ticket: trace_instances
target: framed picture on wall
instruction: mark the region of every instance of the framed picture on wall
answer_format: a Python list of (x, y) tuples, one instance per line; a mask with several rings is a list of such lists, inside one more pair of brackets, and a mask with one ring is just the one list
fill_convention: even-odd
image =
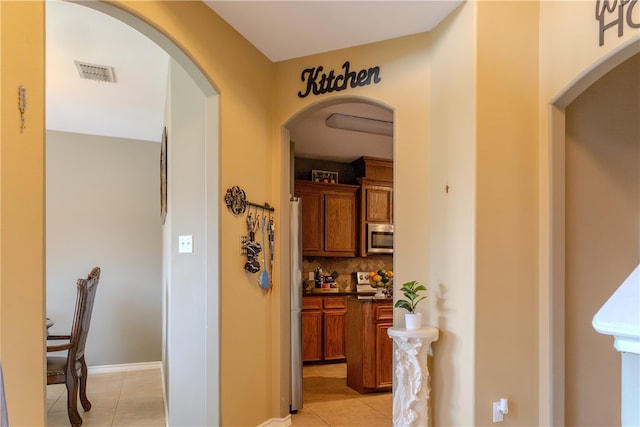
[(163, 226), (166, 220), (167, 212), (167, 171), (168, 173), (167, 164), (167, 143), (168, 145), (167, 128), (164, 126), (161, 143), (160, 164), (160, 206), (161, 222)]

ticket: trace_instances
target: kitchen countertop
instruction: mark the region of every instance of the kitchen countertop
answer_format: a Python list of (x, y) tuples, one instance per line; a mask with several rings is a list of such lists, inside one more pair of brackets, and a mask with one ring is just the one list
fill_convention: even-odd
[(353, 296), (357, 295), (356, 292), (346, 292), (342, 291), (334, 292), (326, 291), (324, 292), (318, 292), (314, 293), (310, 292), (304, 292), (303, 295), (304, 297), (311, 296), (316, 296), (320, 297), (329, 296), (348, 296), (353, 295)]
[(380, 298), (376, 298), (372, 295), (357, 295), (353, 294), (355, 295), (349, 296), (351, 300), (352, 299), (356, 300), (363, 302), (393, 302), (393, 298), (392, 297)]
[(393, 302), (393, 297), (383, 298), (374, 298), (374, 294), (359, 294), (355, 292), (325, 292), (323, 293), (304, 293), (302, 297), (322, 297), (339, 296), (343, 296), (352, 299), (356, 299), (360, 301), (367, 302)]

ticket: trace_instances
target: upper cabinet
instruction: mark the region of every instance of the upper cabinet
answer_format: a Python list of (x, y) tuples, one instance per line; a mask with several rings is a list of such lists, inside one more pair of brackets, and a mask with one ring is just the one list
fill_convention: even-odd
[(394, 160), (370, 157), (361, 157), (352, 162), (356, 177), (361, 177), (375, 180), (393, 182), (393, 161)]
[(316, 183), (316, 182), (297, 180), (295, 184), (295, 195), (302, 199), (302, 217), (301, 221), (302, 239), (302, 250), (303, 256), (320, 256), (353, 257), (358, 254), (357, 241), (358, 232), (357, 209), (357, 193), (360, 187), (353, 185)]
[(359, 183), (361, 187), (360, 196), (360, 238), (359, 247), (360, 249), (359, 256), (367, 256), (366, 238), (367, 232), (367, 224), (393, 224), (393, 160), (365, 157), (361, 157), (352, 163)]
[(382, 181), (377, 181), (366, 178), (359, 178), (361, 185), (362, 220), (367, 223), (393, 224), (393, 183)]

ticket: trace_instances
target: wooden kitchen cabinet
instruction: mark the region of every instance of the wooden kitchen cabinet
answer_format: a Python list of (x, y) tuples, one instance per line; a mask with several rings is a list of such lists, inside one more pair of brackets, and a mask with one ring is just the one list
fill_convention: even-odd
[(357, 193), (360, 187), (354, 185), (328, 184), (297, 180), (295, 184), (295, 195), (302, 199), (302, 216), (301, 221), (302, 243), (302, 256), (321, 256), (354, 257), (357, 253), (358, 220), (357, 215)]
[(322, 349), (322, 301), (317, 297), (311, 298), (303, 297), (301, 317), (302, 347), (302, 362), (321, 361), (323, 356)]
[(353, 161), (352, 164), (356, 177), (365, 177), (371, 179), (385, 181), (393, 181), (393, 159), (388, 159), (363, 156)]
[(367, 244), (366, 239), (367, 233), (366, 224), (393, 224), (393, 183), (388, 181), (379, 181), (366, 178), (358, 178), (361, 185), (360, 198), (360, 229), (359, 256), (367, 256)]
[(361, 179), (361, 194), (363, 210), (362, 210), (364, 222), (372, 223), (393, 224), (393, 183), (381, 181), (374, 181), (367, 179)]
[(304, 296), (303, 300), (302, 315), (302, 354), (303, 362), (312, 362), (344, 360), (346, 356), (345, 331), (346, 302), (344, 296)]
[(387, 335), (387, 330), (393, 326), (393, 303), (391, 299), (379, 300), (360, 300), (356, 298), (347, 298), (346, 330), (347, 356), (347, 385), (360, 393), (365, 393), (390, 390), (392, 386), (393, 376), (393, 340)]
[(367, 224), (393, 224), (393, 160), (365, 156), (359, 158), (352, 162), (352, 165), (361, 189), (359, 199), (360, 212), (359, 217), (359, 256), (363, 257), (367, 257)]

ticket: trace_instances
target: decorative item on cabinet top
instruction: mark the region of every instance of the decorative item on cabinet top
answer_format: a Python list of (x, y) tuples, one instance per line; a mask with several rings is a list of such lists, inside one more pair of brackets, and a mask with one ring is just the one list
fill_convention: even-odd
[[(247, 258), (244, 264), (244, 269), (249, 273), (255, 274), (262, 271), (258, 278), (258, 285), (264, 289), (271, 289), (273, 285), (274, 246), (275, 224), (272, 214), (276, 210), (267, 203), (259, 204), (247, 201), (245, 191), (237, 186), (228, 189), (225, 196), (225, 202), (230, 211), (235, 215), (239, 215), (247, 211), (246, 221), (248, 234), (240, 236), (241, 248), (239, 253)], [(262, 228), (262, 244), (256, 240), (256, 232)], [(269, 251), (269, 260), (267, 260), (267, 251)], [(268, 246), (264, 240), (268, 238)], [(259, 252), (263, 252), (261, 258)]]
[(338, 172), (327, 171), (321, 170), (312, 170), (312, 182), (318, 182), (336, 184), (338, 183)]

